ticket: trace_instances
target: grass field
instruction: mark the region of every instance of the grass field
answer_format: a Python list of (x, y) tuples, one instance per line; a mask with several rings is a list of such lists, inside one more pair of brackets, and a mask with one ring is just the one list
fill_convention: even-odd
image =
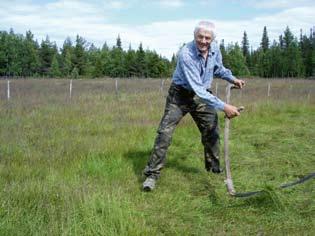
[[(165, 168), (154, 192), (148, 193), (140, 191), (143, 180), (142, 171), (149, 157), (159, 122), (163, 112), (169, 81), (164, 82), (164, 90), (160, 89), (161, 80), (119, 80), (119, 94), (115, 93), (115, 80), (87, 80), (73, 81), (73, 95), (69, 99), (69, 80), (11, 80), (11, 99), (6, 101), (6, 81), (0, 81), (0, 198), (0, 235), (315, 235), (315, 179), (290, 189), (278, 190), (278, 185), (295, 180), (304, 175), (315, 171), (315, 81), (297, 80), (248, 80), (244, 91), (234, 91), (231, 98), (235, 105), (245, 105), (245, 112), (239, 117), (232, 120), (230, 135), (230, 154), (233, 180), (236, 190), (240, 192), (264, 189), (265, 194), (247, 199), (239, 199), (228, 196), (224, 182), (225, 176), (206, 173), (203, 166), (203, 152), (199, 132), (189, 115), (184, 118), (175, 132)], [(218, 95), (224, 99), (224, 81), (218, 83)], [(223, 147), (223, 114), (220, 113), (222, 140)], [(271, 83), (270, 96), (267, 96), (268, 83)]]

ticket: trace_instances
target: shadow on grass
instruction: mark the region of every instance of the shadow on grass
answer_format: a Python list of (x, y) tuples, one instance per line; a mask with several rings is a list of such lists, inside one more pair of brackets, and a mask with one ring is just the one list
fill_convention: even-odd
[[(137, 177), (139, 183), (143, 181), (144, 180), (143, 171), (148, 161), (151, 154), (151, 150), (133, 150), (128, 152), (124, 153), (124, 158), (132, 164), (133, 170)], [(188, 166), (182, 163), (181, 164), (180, 158), (175, 158), (177, 159), (166, 160), (166, 163), (165, 168), (171, 168), (186, 173), (200, 173), (200, 170), (197, 168)]]
[(150, 155), (151, 154), (151, 150), (133, 150), (125, 153), (124, 154), (124, 158), (132, 164), (133, 170), (137, 177), (139, 183), (140, 183), (144, 180), (143, 171)]
[(166, 162), (166, 167), (178, 170), (185, 173), (191, 173), (193, 174), (200, 173), (200, 169), (198, 168), (185, 165), (181, 160), (183, 160), (182, 158), (178, 157), (175, 158), (170, 160)]

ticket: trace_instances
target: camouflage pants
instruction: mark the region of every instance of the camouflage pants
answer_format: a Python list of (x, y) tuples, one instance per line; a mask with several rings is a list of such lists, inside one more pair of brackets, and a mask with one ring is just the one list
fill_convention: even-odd
[(152, 152), (147, 165), (144, 170), (144, 174), (156, 179), (160, 176), (160, 172), (165, 163), (167, 150), (171, 142), (172, 135), (177, 125), (184, 116), (189, 112), (198, 127), (201, 134), (201, 140), (204, 147), (205, 168), (209, 171), (213, 165), (219, 165), (219, 152), (220, 142), (218, 122), (218, 116), (216, 110), (205, 104), (194, 92), (186, 90), (182, 87), (172, 83), (170, 87), (166, 101), (164, 115), (160, 123)]

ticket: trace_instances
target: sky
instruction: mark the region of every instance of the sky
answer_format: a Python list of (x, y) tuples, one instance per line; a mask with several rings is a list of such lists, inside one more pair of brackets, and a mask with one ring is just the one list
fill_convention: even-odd
[(193, 40), (193, 31), (196, 24), (201, 20), (209, 20), (216, 24), (217, 38), (218, 43), (224, 38), (225, 43), (241, 43), (244, 31), (246, 31), (250, 44), (254, 49), (258, 47), (262, 37), (263, 26), (267, 26), (269, 41), (277, 40), (288, 25), (295, 35), (299, 36), (301, 30), (308, 35), (311, 28), (315, 26), (315, 0), (203, 0), (130, 0), (126, 1), (120, 0), (59, 0), (0, 0), (0, 30), (9, 31), (12, 27), (15, 33), (25, 34), (30, 29), (39, 43), (48, 35), (51, 41), (56, 42), (58, 46), (62, 47), (64, 40), (69, 36), (73, 42), (78, 34), (88, 42), (100, 48), (105, 42), (110, 46), (115, 45), (117, 36), (121, 38), (123, 48), (127, 50), (130, 44), (133, 49), (137, 49), (141, 41), (144, 49), (154, 50), (162, 56), (169, 58), (176, 53), (182, 44)]

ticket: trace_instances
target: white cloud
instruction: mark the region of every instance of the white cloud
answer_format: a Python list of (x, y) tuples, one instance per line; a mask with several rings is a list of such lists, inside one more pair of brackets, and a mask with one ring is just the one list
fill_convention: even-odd
[(106, 3), (108, 2), (104, 3), (104, 6), (109, 8), (112, 9), (118, 9), (116, 10), (122, 9), (128, 6), (127, 5), (125, 2), (121, 1), (109, 1), (111, 2)]
[(164, 7), (180, 7), (184, 5), (183, 1), (181, 0), (159, 0), (159, 4)]
[[(17, 33), (23, 33), (29, 29), (33, 32), (36, 38), (40, 40), (49, 35), (52, 41), (56, 41), (60, 47), (68, 35), (74, 40), (77, 33), (88, 41), (100, 47), (105, 41), (110, 45), (115, 44), (117, 35), (120, 34), (124, 48), (127, 49), (130, 43), (135, 50), (141, 41), (144, 48), (149, 48), (169, 58), (175, 53), (183, 43), (193, 40), (193, 30), (195, 25), (200, 19), (193, 19), (170, 21), (161, 21), (134, 26), (123, 24), (112, 24), (106, 16), (111, 13), (106, 7), (99, 4), (72, 0), (71, 1), (61, 0), (51, 3), (39, 5), (26, 0), (17, 2), (13, 0), (9, 2), (0, 2), (0, 13), (1, 17), (0, 26), (0, 30), (8, 30), (11, 26)], [(278, 40), (279, 36), (288, 25), (297, 37), (301, 28), (308, 33), (309, 28), (313, 27), (315, 20), (315, 6), (289, 8), (273, 14), (264, 15), (247, 20), (232, 20), (228, 21), (211, 19), (217, 24), (218, 40), (224, 38), (226, 43), (233, 42), (241, 42), (244, 30), (246, 30), (251, 45), (255, 47), (259, 46), (261, 39), (263, 27), (267, 26), (269, 38)], [(116, 5), (122, 8), (123, 5)]]
[(271, 0), (273, 1), (267, 0), (233, 0), (239, 2), (242, 4), (247, 4), (251, 6), (253, 6), (257, 8), (272, 9), (283, 9), (299, 7), (304, 6), (315, 6), (315, 4), (314, 0)]
[[(315, 7), (312, 8), (308, 7), (299, 7), (301, 8), (288, 9), (275, 14), (257, 17), (249, 20), (231, 21), (224, 21), (222, 20), (214, 21), (217, 27), (217, 31), (218, 35), (217, 40), (224, 39), (226, 44), (232, 42), (241, 42), (244, 30), (246, 31), (251, 45), (255, 48), (259, 46), (262, 37), (263, 27), (267, 25), (268, 34), (270, 41), (277, 40), (280, 34), (282, 34), (286, 27), (289, 26), (294, 35), (299, 36), (300, 29), (308, 33), (310, 28), (312, 27), (315, 21)], [(151, 39), (152, 39), (149, 45), (151, 45), (160, 52), (169, 57), (178, 50), (182, 43), (187, 42), (193, 39), (193, 30), (195, 25), (199, 19), (194, 20), (179, 21), (167, 22), (157, 22), (146, 26), (141, 29), (142, 34), (146, 34)]]

